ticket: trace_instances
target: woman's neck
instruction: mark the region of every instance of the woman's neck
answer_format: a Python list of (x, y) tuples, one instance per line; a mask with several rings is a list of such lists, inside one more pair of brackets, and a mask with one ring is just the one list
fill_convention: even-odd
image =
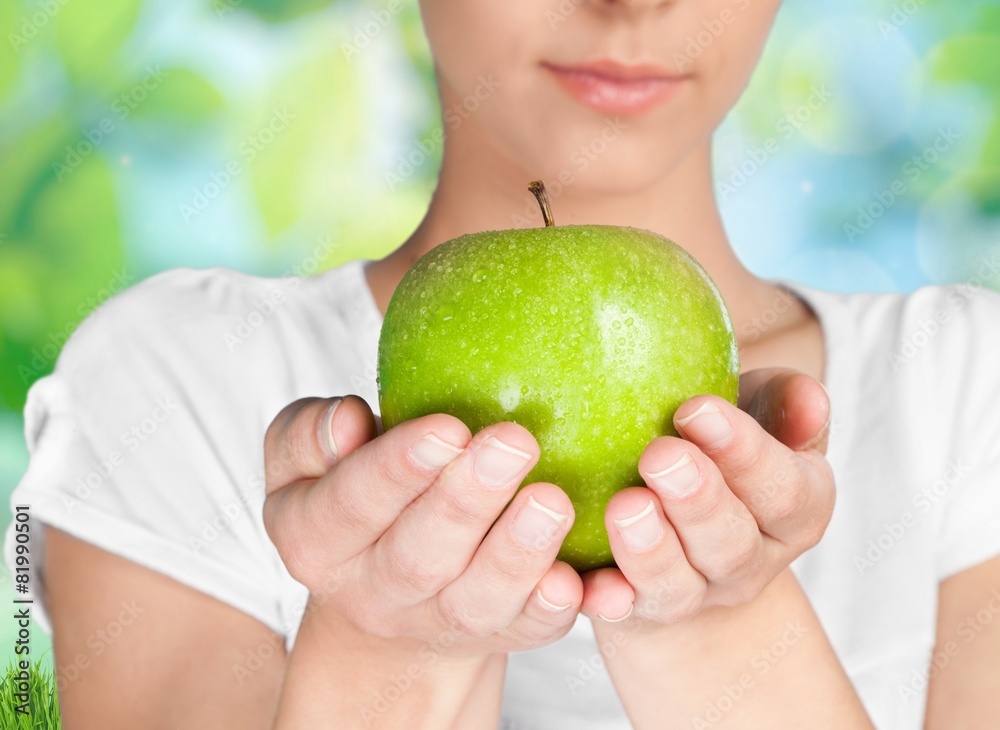
[[(637, 227), (655, 231), (682, 245), (705, 267), (727, 302), (741, 348), (760, 350), (761, 334), (754, 328), (754, 321), (774, 306), (781, 292), (774, 286), (752, 274), (742, 265), (729, 243), (714, 197), (709, 143), (689, 155), (667, 175), (647, 188), (617, 195), (588, 192), (589, 182), (580, 176), (560, 190), (554, 185), (552, 205), (557, 224), (601, 224)], [(386, 258), (369, 266), (366, 274), (377, 303), (383, 312), (399, 280), (418, 258), (438, 244), (466, 233), (542, 225), (541, 216), (526, 184), (536, 176), (473, 139), (462, 131), (447, 138), (438, 185), (423, 221), (402, 246)], [(815, 322), (807, 307), (795, 300), (780, 308), (783, 316), (772, 322), (766, 334), (771, 340), (784, 331)], [(771, 364), (768, 356), (761, 364)]]

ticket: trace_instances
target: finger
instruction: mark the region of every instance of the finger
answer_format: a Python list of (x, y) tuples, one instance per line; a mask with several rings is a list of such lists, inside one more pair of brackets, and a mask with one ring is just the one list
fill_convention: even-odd
[(532, 593), (521, 613), (510, 625), (504, 633), (509, 638), (516, 640), (521, 648), (528, 649), (544, 645), (566, 634), (573, 626), (583, 598), (583, 586), (579, 574), (568, 564), (557, 560), (551, 566)]
[[(318, 479), (299, 481), (271, 493), (264, 504), (264, 524), (289, 569), (297, 569), (303, 577), (319, 575), (331, 565), (338, 565), (376, 542), (408, 505), (432, 484), (445, 466), (462, 453), (472, 435), (459, 419), (445, 414), (434, 414), (402, 423), (340, 459), (333, 470)], [(336, 433), (339, 409), (333, 420)]]
[[(687, 555), (687, 544), (679, 534), (679, 528), (670, 521), (661, 508), (661, 498), (654, 490), (636, 487), (620, 491), (610, 500), (605, 516), (609, 538), (618, 568), (637, 593), (636, 607), (638, 615), (664, 623), (673, 623), (693, 615), (703, 605), (708, 586), (705, 576)], [(703, 556), (710, 555), (716, 535), (702, 535), (692, 539), (696, 554)]]
[(815, 449), (825, 454), (827, 446), (831, 409), (829, 397), (821, 383), (806, 375), (793, 370), (777, 368), (753, 370), (741, 376), (739, 407), (755, 418), (762, 427), (778, 440), (793, 450)]
[(440, 592), (436, 603), (445, 622), (473, 636), (484, 637), (503, 631), (521, 615), (527, 605), (535, 606), (530, 611), (535, 617), (544, 616), (549, 620), (578, 603), (578, 595), (566, 595), (574, 587), (550, 578), (549, 593), (533, 597), (555, 560), (562, 541), (572, 524), (574, 514), (571, 502), (562, 490), (552, 484), (536, 483), (522, 489), (482, 541), (464, 572)]
[(526, 429), (514, 423), (498, 423), (485, 428), (476, 435), (461, 454), (443, 470), (433, 485), (417, 498), (399, 517), (376, 547), (373, 555), (378, 575), (387, 576), (396, 594), (414, 603), (432, 596), (465, 571), (491, 526), (504, 509), (523, 479), (539, 459), (539, 449), (536, 441)]
[(320, 477), (328, 472), (335, 463), (377, 435), (376, 424), (371, 410), (362, 398), (355, 396), (349, 396), (342, 398), (306, 398), (298, 400), (287, 406), (273, 419), (265, 435), (264, 447), (266, 494), (298, 480)]
[(634, 588), (618, 568), (602, 568), (585, 573), (582, 577), (584, 594), (581, 612), (595, 621), (601, 621), (609, 623), (618, 623), (629, 619), (633, 614), (637, 596)]
[[(749, 510), (730, 490), (713, 462), (694, 446), (679, 439), (660, 438), (651, 443), (640, 458), (639, 471), (657, 496), (666, 517), (680, 541), (686, 561), (705, 578), (712, 589), (743, 596), (745, 591), (759, 590), (764, 584), (759, 584), (768, 555), (766, 542)], [(655, 526), (654, 515), (649, 513), (644, 519), (646, 532), (651, 533)], [(641, 524), (628, 526), (635, 531)]]
[[(802, 544), (820, 536), (832, 513), (833, 495), (833, 479), (826, 460), (816, 450), (796, 453), (770, 435), (753, 417), (716, 396), (698, 396), (687, 401), (676, 412), (674, 422), (684, 439), (696, 445), (712, 462), (733, 495), (747, 507), (763, 534), (787, 544)], [(666, 492), (685, 474), (680, 468), (658, 476), (658, 472), (678, 465), (658, 462), (648, 464), (642, 474), (655, 482)], [(703, 476), (712, 470), (706, 463), (697, 459), (698, 451), (693, 449), (691, 462)]]

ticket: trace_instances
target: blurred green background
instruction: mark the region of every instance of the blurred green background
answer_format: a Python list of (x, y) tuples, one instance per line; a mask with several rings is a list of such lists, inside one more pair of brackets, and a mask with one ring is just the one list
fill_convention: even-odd
[[(259, 274), (314, 273), (313, 254), (325, 268), (356, 257), (378, 258), (403, 240), (420, 219), (433, 187), (440, 148), (411, 169), (402, 163), (439, 125), (431, 64), (415, 3), (306, 0), (0, 0), (0, 496), (0, 523), (11, 519), (6, 497), (28, 464), (20, 416), (30, 384), (51, 370), (61, 344), (85, 316), (110, 295), (165, 268), (224, 265)], [(973, 281), (983, 262), (1000, 249), (1000, 2), (849, 0), (830, 4), (788, 0), (749, 92), (719, 132), (716, 145), (719, 199), (736, 248), (754, 271), (838, 290), (910, 290), (928, 283)], [(0, 655), (13, 645), (13, 626), (0, 621)], [(6, 569), (0, 577), (0, 602), (12, 596)], [(36, 629), (32, 654), (39, 656), (48, 640)], [(984, 284), (1000, 289), (996, 272)]]

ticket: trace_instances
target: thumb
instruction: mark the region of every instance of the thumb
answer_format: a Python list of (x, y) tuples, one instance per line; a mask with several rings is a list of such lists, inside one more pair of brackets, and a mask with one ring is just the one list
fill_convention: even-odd
[(296, 401), (282, 409), (269, 426), (264, 441), (264, 457), (267, 494), (299, 480), (319, 478), (325, 474), (341, 459), (375, 437), (378, 433), (375, 418), (366, 402), (357, 396), (347, 396), (343, 398), (306, 398)]
[(755, 418), (761, 426), (776, 439), (795, 451), (816, 450), (825, 454), (828, 442), (831, 406), (828, 394), (820, 382), (810, 376), (795, 370), (784, 368), (765, 368), (751, 371), (741, 375), (739, 407)]

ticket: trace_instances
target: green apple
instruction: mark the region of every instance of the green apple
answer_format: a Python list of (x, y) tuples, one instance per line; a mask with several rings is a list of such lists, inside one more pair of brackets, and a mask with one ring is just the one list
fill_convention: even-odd
[(649, 442), (662, 435), (676, 435), (671, 419), (682, 402), (697, 394), (714, 394), (736, 402), (740, 364), (732, 324), (723, 300), (704, 269), (681, 247), (652, 231), (601, 225), (553, 226), (543, 186), (532, 184), (546, 218), (546, 228), (477, 232), (440, 244), (419, 259), (401, 280), (388, 306), (379, 342), (378, 363), (379, 404), (385, 429), (416, 417), (438, 412), (455, 415), (474, 432), (496, 422), (513, 421), (525, 427), (539, 442), (541, 457), (524, 482), (546, 481), (560, 486), (572, 500), (577, 516), (558, 556), (580, 571), (614, 564), (603, 517), (609, 498), (623, 488), (644, 484), (637, 470), (638, 459)]

